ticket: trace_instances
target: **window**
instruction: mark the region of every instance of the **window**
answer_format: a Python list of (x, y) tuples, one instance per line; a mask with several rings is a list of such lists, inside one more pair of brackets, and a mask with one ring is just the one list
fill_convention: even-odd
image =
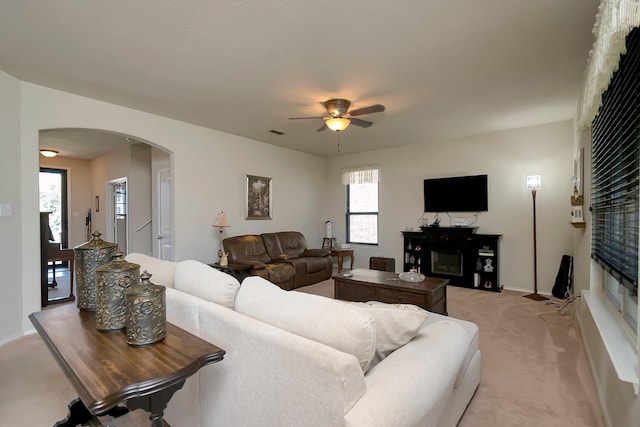
[(605, 275), (604, 291), (626, 322), (637, 332), (638, 250), (639, 225), (640, 131), (640, 82), (638, 65), (640, 60), (640, 33), (637, 28), (627, 36), (627, 54), (622, 57), (619, 66), (602, 98), (602, 105), (592, 124), (592, 238), (592, 257), (603, 269)]
[(346, 208), (347, 242), (352, 243), (378, 245), (378, 192), (379, 168), (375, 167), (367, 167), (365, 168), (357, 168), (343, 171), (343, 178), (342, 182), (346, 185)]

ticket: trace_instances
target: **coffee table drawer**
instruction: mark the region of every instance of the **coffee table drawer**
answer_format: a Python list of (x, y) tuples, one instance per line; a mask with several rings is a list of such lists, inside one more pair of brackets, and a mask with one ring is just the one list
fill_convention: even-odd
[(335, 298), (342, 300), (361, 302), (376, 300), (376, 291), (375, 287), (368, 285), (362, 285), (351, 283), (335, 281)]
[(400, 304), (413, 304), (424, 308), (425, 302), (425, 297), (426, 296), (407, 292), (383, 289), (378, 289), (378, 297), (381, 302)]

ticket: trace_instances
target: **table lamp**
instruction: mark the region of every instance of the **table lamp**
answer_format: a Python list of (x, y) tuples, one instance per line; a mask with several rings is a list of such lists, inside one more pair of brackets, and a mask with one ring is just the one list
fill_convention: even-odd
[(223, 228), (230, 227), (230, 224), (228, 223), (226, 214), (222, 210), (217, 216), (211, 227), (219, 227), (220, 234), (219, 239), (220, 246), (219, 248), (218, 255), (220, 259), (226, 258), (223, 248), (222, 238)]

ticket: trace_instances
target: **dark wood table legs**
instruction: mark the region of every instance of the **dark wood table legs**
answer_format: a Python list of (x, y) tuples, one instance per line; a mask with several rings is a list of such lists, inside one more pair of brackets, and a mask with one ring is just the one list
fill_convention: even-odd
[[(55, 423), (53, 427), (74, 427), (80, 425), (86, 425), (96, 418), (86, 407), (78, 397), (68, 404), (69, 411), (69, 415), (64, 419)], [(115, 418), (129, 413), (128, 409), (120, 406), (116, 406), (105, 413), (104, 415), (109, 415)]]

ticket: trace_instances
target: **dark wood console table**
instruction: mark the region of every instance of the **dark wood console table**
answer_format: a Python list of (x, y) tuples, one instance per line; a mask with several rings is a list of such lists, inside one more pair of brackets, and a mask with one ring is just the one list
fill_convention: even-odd
[[(143, 409), (149, 413), (152, 427), (163, 427), (163, 412), (174, 393), (181, 389), (186, 379), (197, 372), (202, 366), (222, 360), (225, 353), (222, 349), (172, 324), (167, 323), (167, 336), (163, 341), (144, 347), (130, 347), (123, 332), (99, 333), (95, 327), (95, 313), (79, 310), (73, 305), (69, 304), (28, 315), (31, 321), (78, 394), (79, 398), (69, 404), (69, 417), (53, 425), (63, 427), (85, 424), (98, 416), (109, 415), (118, 416), (136, 409)], [(125, 404), (126, 408), (117, 405)]]

